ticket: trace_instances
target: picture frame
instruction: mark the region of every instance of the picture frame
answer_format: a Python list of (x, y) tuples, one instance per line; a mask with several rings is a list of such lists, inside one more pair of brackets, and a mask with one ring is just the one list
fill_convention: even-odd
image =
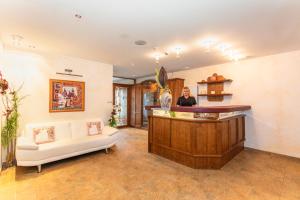
[(54, 79), (50, 79), (49, 82), (49, 111), (50, 113), (57, 112), (76, 112), (85, 111), (85, 82), (78, 81), (64, 80)]

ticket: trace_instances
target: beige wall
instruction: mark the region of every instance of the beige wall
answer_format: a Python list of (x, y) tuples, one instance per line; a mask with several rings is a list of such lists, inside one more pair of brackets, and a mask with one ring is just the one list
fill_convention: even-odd
[(218, 105), (241, 104), (247, 104), (252, 106), (252, 110), (248, 113), (246, 128), (246, 146), (258, 149), (292, 156), (296, 157), (300, 157), (300, 81), (299, 77), (300, 73), (300, 51), (295, 51), (276, 55), (246, 60), (235, 63), (230, 63), (219, 65), (204, 67), (178, 72), (170, 73), (169, 78), (176, 77), (185, 79), (185, 85), (190, 86), (193, 90), (194, 95), (196, 95), (196, 82), (206, 78), (214, 73), (222, 74), (227, 78), (233, 79), (232, 83), (225, 86), (226, 90), (233, 93), (233, 97), (228, 97), (221, 103), (208, 102), (205, 97), (198, 98), (199, 105)]
[[(20, 109), (21, 115), (21, 129), (23, 128), (25, 123), (36, 122), (55, 121), (90, 118), (97, 117), (103, 118), (106, 123), (109, 118), (112, 107), (112, 77), (113, 69), (112, 65), (98, 62), (64, 56), (44, 55), (31, 53), (11, 51), (4, 51), (0, 57), (0, 69), (7, 80), (16, 87), (23, 83), (22, 95), (29, 95), (22, 104)], [(85, 112), (49, 113), (49, 79), (58, 79), (84, 81), (86, 85), (85, 106)], [(59, 75), (56, 75), (56, 72), (64, 72), (65, 68), (73, 69), (74, 74), (82, 74), (84, 77), (75, 77)]]

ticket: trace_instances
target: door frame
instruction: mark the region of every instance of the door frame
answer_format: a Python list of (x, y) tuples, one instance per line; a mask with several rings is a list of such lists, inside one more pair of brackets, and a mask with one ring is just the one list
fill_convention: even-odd
[(116, 127), (120, 128), (125, 128), (130, 126), (131, 109), (131, 86), (133, 86), (129, 84), (125, 84), (113, 83), (113, 106), (115, 106), (115, 88), (118, 87), (126, 87), (127, 89), (127, 125), (119, 126)]

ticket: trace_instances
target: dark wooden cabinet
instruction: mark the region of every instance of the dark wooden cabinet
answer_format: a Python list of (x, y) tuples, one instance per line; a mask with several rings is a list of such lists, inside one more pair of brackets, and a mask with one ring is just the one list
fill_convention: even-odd
[(172, 94), (172, 106), (176, 106), (177, 101), (180, 96), (182, 96), (182, 90), (184, 86), (184, 79), (176, 78), (172, 78), (174, 79), (169, 79), (168, 82), (169, 89), (171, 90)]

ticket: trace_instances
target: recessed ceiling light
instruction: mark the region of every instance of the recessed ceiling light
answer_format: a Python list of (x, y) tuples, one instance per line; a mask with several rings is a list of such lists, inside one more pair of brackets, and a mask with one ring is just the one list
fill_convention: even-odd
[(137, 40), (134, 42), (135, 44), (136, 45), (142, 46), (147, 44), (147, 42), (143, 40)]
[(83, 17), (79, 14), (75, 14), (75, 17), (79, 19), (81, 19)]
[(185, 69), (189, 69), (191, 67), (186, 66), (188, 67), (185, 67)]
[(11, 34), (13, 45), (16, 46), (20, 46), (22, 41), (24, 38), (23, 36), (15, 34), (13, 34), (12, 36)]
[(134, 74), (131, 76), (136, 77), (136, 75)]
[(28, 45), (29, 48), (35, 49), (37, 47), (33, 45)]
[(211, 48), (215, 46), (213, 45), (216, 45), (218, 41), (216, 38), (207, 38), (205, 39), (204, 39), (200, 41), (199, 42), (200, 46), (204, 47), (206, 50), (206, 51), (210, 51)]
[(187, 47), (181, 44), (177, 44), (175, 45), (174, 46), (169, 48), (169, 50), (175, 52), (176, 53), (176, 57), (179, 58), (184, 50), (185, 52), (187, 48), (185, 48)]

